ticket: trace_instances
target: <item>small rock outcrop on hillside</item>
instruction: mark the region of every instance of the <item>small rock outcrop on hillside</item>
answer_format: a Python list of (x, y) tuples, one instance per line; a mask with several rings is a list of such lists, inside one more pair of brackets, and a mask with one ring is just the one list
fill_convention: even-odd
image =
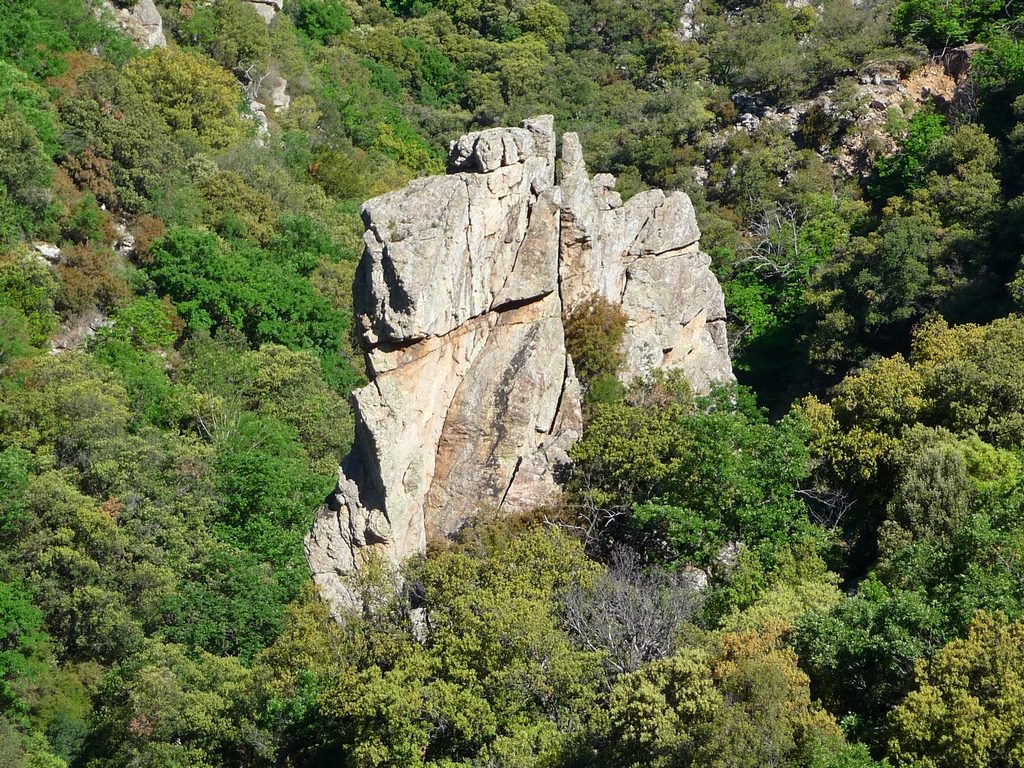
[(105, 11), (110, 14), (117, 26), (129, 35), (142, 49), (146, 50), (156, 47), (167, 47), (167, 42), (161, 16), (153, 0), (141, 0), (130, 8), (118, 8), (109, 0), (104, 0), (103, 4), (97, 8), (97, 13), (101, 14)]
[(452, 144), (449, 175), (422, 179), (364, 204), (365, 250), (353, 285), (356, 320), (371, 383), (352, 394), (357, 424), (354, 448), (340, 467), (338, 488), (318, 511), (306, 543), (307, 557), (322, 594), (336, 606), (354, 602), (344, 578), (376, 553), (395, 563), (424, 549), (429, 538), (452, 535), (477, 509), (523, 510), (546, 502), (558, 493), (555, 473), (582, 432), (581, 391), (564, 343), (563, 317), (596, 293), (621, 306), (626, 318), (624, 380), (661, 368), (681, 368), (697, 391), (732, 377), (725, 333), (723, 294), (698, 243), (700, 235), (690, 199), (683, 193), (644, 192), (623, 203), (609, 175), (588, 176), (576, 134), (563, 135), (560, 178), (556, 181), (554, 120), (547, 116), (525, 121), (522, 127), (485, 130), (464, 136)]
[(246, 0), (268, 25), (274, 19), (276, 15), (282, 8), (283, 4), (283, 0)]

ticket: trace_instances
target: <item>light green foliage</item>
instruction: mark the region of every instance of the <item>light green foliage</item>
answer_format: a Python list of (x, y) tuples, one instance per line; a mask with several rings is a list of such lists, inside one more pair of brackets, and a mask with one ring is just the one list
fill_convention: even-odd
[(126, 343), (148, 351), (170, 349), (178, 337), (173, 327), (174, 307), (168, 302), (162, 302), (153, 298), (138, 298), (118, 310), (114, 316), (112, 325), (101, 329), (98, 335), (101, 342), (114, 341)]
[[(340, 627), (330, 622), (316, 605), (296, 609), (282, 638), (260, 658), (272, 673), (278, 711), (290, 717), (288, 732), (295, 753), (309, 760), (333, 759), (349, 765), (382, 764), (446, 766), (471, 765), (478, 759), (501, 765), (543, 766), (556, 762), (585, 736), (601, 690), (603, 670), (598, 653), (579, 650), (560, 627), (558, 602), (573, 583), (586, 579), (598, 569), (572, 539), (534, 527), (491, 548), (485, 534), (463, 548), (442, 552), (422, 563), (414, 563), (407, 574), (424, 596), (422, 619), (415, 635), (402, 599), (386, 572), (369, 568), (361, 581), (365, 596), (375, 595), (361, 615), (346, 616)], [(311, 721), (321, 723), (317, 732), (307, 730)]]
[(247, 184), (238, 173), (217, 170), (199, 180), (198, 188), (202, 197), (204, 220), (211, 223), (220, 233), (228, 237), (241, 236), (260, 242), (265, 242), (273, 236), (276, 213), (274, 202), (269, 195), (257, 191)]
[(1019, 622), (1011, 623), (1001, 614), (979, 613), (972, 622), (965, 638), (953, 640), (928, 661), (919, 664), (916, 673), (917, 687), (892, 714), (890, 719), (893, 735), (890, 748), (897, 764), (944, 768), (972, 768), (999, 764), (1016, 765), (1022, 748), (1021, 697), (1024, 684), (1024, 626)]
[(15, 359), (28, 355), (31, 350), (31, 333), (28, 319), (18, 310), (12, 307), (0, 306), (0, 370), (6, 368)]
[(6, 104), (6, 108), (18, 111), (31, 126), (48, 154), (52, 155), (57, 151), (58, 131), (55, 111), (50, 101), (49, 95), (45, 89), (34, 83), (28, 75), (10, 64), (0, 61), (0, 103)]
[(680, 752), (693, 749), (706, 736), (702, 732), (722, 704), (722, 695), (714, 686), (708, 652), (696, 649), (688, 649), (671, 658), (651, 663), (639, 671), (623, 677), (612, 691), (609, 707), (610, 733), (616, 747), (626, 760), (655, 766), (676, 764)]
[(235, 79), (201, 55), (158, 49), (145, 56), (135, 59), (126, 66), (124, 72), (127, 83), (139, 93), (140, 97), (152, 104), (160, 118), (178, 135), (193, 138), (202, 146), (214, 149), (223, 148), (242, 138), (248, 132), (239, 112), (241, 95)]
[(1016, 2), (1002, 7), (983, 0), (958, 0), (951, 2), (940, 3), (933, 0), (903, 0), (894, 7), (893, 24), (895, 32), (900, 35), (912, 36), (926, 43), (932, 48), (962, 44), (973, 40), (994, 22), (1018, 15), (1022, 9)]
[(229, 527), (231, 538), (240, 540), (245, 546), (276, 566), (282, 572), (275, 574), (292, 585), (304, 579), (299, 542), (311, 513), (331, 488), (331, 481), (313, 473), (292, 429), (270, 417), (242, 413), (232, 427), (218, 435), (214, 465), (224, 506), (217, 514), (217, 521)]
[[(781, 628), (790, 631), (805, 614), (813, 612), (825, 613), (841, 601), (843, 595), (838, 588), (838, 578), (815, 551), (812, 541), (807, 541), (780, 552), (774, 559), (771, 571), (766, 574), (755, 558), (741, 556), (738, 572), (731, 574), (729, 582), (712, 600), (729, 600), (731, 612), (722, 619), (722, 629), (735, 632), (751, 632), (763, 627)], [(742, 568), (753, 572), (744, 574)]]
[(977, 431), (980, 436), (997, 445), (1008, 447), (1020, 445), (1024, 432), (1024, 426), (1020, 414), (1024, 392), (1020, 385), (1020, 330), (1023, 320), (1016, 315), (995, 321), (987, 326), (965, 325), (950, 328), (942, 321), (925, 325), (915, 338), (914, 360), (925, 377), (927, 391), (931, 401), (929, 412), (930, 419), (957, 432)]
[(60, 54), (77, 49), (84, 50), (95, 48), (102, 51), (113, 60), (121, 61), (134, 50), (134, 46), (123, 36), (110, 29), (97, 18), (91, 6), (78, 0), (26, 0), (6, 5), (0, 23), (0, 57), (39, 79), (61, 74), (67, 66)]
[(843, 742), (834, 720), (811, 702), (807, 677), (797, 667), (795, 653), (781, 645), (776, 634), (770, 633), (726, 634), (712, 641), (708, 650), (689, 649), (670, 659), (654, 662), (641, 670), (621, 678), (612, 692), (609, 711), (612, 765), (694, 766), (765, 765), (808, 765), (816, 752), (833, 753)]
[(31, 673), (31, 659), (40, 649), (45, 637), (41, 631), (42, 614), (30, 601), (25, 589), (14, 583), (0, 582), (0, 711), (14, 710), (24, 705), (17, 689), (27, 684)]
[(129, 662), (113, 669), (104, 684), (103, 705), (97, 713), (97, 730), (114, 749), (108, 756), (97, 756), (86, 763), (92, 768), (102, 768), (133, 763), (200, 768), (218, 768), (245, 764), (252, 765), (266, 756), (267, 737), (250, 715), (256, 694), (256, 683), (251, 672), (235, 660), (202, 653), (192, 659), (181, 646), (152, 642)]
[(46, 149), (33, 127), (22, 115), (19, 110), (5, 110), (0, 117), (0, 245), (8, 245), (21, 235), (33, 234), (52, 213), (52, 192), (50, 187), (52, 178), (52, 167), (47, 156)]

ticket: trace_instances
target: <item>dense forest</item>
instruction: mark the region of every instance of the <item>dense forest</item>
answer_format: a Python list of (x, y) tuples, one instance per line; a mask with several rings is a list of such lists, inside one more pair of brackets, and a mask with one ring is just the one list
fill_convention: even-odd
[[(1024, 7), (1019, 0), (824, 0), (819, 4), (762, 0), (506, 0), (287, 0), (269, 25), (243, 0), (159, 0), (168, 46), (143, 51), (111, 21), (123, 1), (0, 0), (0, 765), (16, 768), (222, 768), (246, 766), (757, 766), (981, 768), (1024, 765), (1024, 316), (1024, 88)], [(587, 387), (586, 424), (560, 506), (518, 518), (480, 519), (397, 574), (370, 568), (359, 576), (363, 607), (335, 622), (312, 589), (301, 542), (353, 436), (348, 394), (365, 375), (351, 343), (351, 284), (361, 247), (360, 203), (444, 167), (448, 141), (467, 131), (544, 113), (580, 135), (591, 169), (616, 173), (624, 197), (653, 186), (689, 192), (726, 295), (737, 384), (696, 398), (680, 378), (664, 375), (623, 389), (614, 378), (617, 323), (599, 312), (570, 325), (569, 343)], [(922, 70), (955, 79), (955, 95), (909, 87)], [(290, 105), (260, 110), (269, 82), (286, 82)], [(893, 100), (864, 95), (888, 87)]]

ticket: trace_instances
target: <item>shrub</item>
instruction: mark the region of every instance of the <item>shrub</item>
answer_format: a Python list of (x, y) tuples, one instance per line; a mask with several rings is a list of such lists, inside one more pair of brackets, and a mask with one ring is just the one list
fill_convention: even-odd
[(619, 307), (596, 294), (569, 313), (565, 320), (565, 344), (574, 364), (577, 375), (584, 385), (588, 385), (593, 381), (606, 376), (615, 376), (624, 362), (621, 346), (625, 330), (626, 318)]

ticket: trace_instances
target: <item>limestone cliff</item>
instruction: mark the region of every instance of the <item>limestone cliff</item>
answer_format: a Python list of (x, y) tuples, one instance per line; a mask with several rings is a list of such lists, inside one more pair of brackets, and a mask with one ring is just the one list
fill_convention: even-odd
[(625, 380), (661, 368), (681, 368), (698, 391), (732, 376), (726, 345), (723, 294), (699, 245), (699, 230), (687, 195), (650, 190), (622, 203), (610, 175), (588, 176), (576, 135), (563, 135), (560, 177), (556, 186), (555, 139), (551, 116), (524, 121), (522, 127), (475, 132), (453, 142), (447, 176), (420, 179), (363, 205), (365, 249), (354, 284), (354, 306), (371, 384), (352, 393), (357, 425), (355, 445), (340, 467), (338, 488), (318, 511), (305, 547), (313, 575), (324, 596), (336, 605), (352, 602), (344, 577), (376, 553), (396, 563), (425, 547), (428, 538), (451, 535), (478, 509), (519, 510), (543, 503), (558, 493), (554, 472), (582, 431), (581, 394), (564, 342), (562, 317), (595, 293), (621, 305), (627, 319)]

